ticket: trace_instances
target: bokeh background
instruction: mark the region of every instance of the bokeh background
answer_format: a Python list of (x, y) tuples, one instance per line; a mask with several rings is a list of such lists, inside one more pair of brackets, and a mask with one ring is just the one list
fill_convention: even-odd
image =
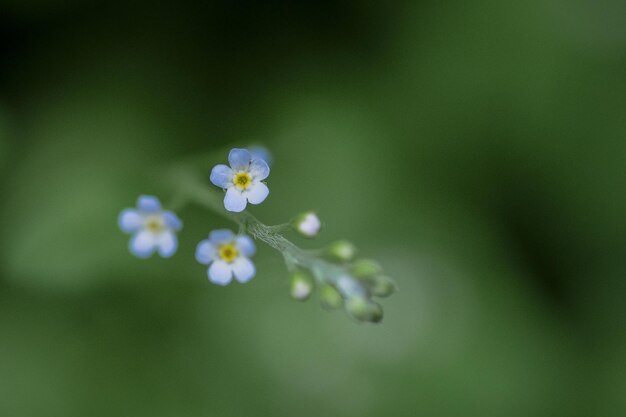
[[(178, 2), (50, 0), (4, 0), (0, 11), (0, 416), (48, 416), (482, 416), (626, 416), (626, 2), (577, 0), (397, 2), (343, 0)], [(269, 199), (251, 211), (267, 223), (281, 223), (304, 209), (317, 209), (326, 224), (318, 242), (297, 242), (308, 248), (349, 237), (365, 256), (377, 258), (397, 281), (401, 291), (383, 302), (386, 315), (382, 325), (357, 324), (340, 312), (325, 312), (315, 299), (303, 304), (289, 299), (287, 274), (279, 254), (263, 245), (255, 258), (259, 275), (247, 285), (213, 286), (193, 257), (194, 247), (211, 229), (233, 225), (195, 206), (178, 211), (186, 223), (175, 258), (139, 260), (127, 253), (127, 237), (116, 228), (117, 213), (143, 193), (172, 197), (160, 178), (165, 166), (206, 154), (206, 171), (226, 158), (229, 147), (264, 143), (274, 153)]]

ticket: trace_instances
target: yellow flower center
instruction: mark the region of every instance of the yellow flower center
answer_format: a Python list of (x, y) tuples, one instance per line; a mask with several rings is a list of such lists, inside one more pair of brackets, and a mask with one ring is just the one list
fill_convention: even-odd
[(242, 190), (246, 189), (251, 185), (252, 179), (249, 173), (244, 171), (241, 171), (235, 175), (233, 181), (236, 187)]
[(146, 218), (145, 223), (145, 227), (152, 232), (155, 233), (162, 231), (165, 227), (164, 221), (163, 220), (161, 216), (159, 216), (153, 215)]
[(230, 263), (234, 261), (238, 256), (238, 251), (236, 247), (233, 243), (229, 243), (220, 246), (219, 249), (218, 254), (219, 252), (219, 257), (226, 262)]

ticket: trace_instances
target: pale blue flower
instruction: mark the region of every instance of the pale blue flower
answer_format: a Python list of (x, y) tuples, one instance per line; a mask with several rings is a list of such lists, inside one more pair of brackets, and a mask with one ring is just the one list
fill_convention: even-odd
[(118, 220), (119, 227), (122, 231), (133, 235), (129, 243), (129, 250), (136, 256), (142, 258), (146, 258), (152, 255), (156, 251), (164, 258), (170, 257), (176, 252), (178, 245), (176, 233), (182, 228), (182, 222), (173, 212), (163, 210), (159, 201), (156, 197), (143, 195), (138, 198), (136, 209), (130, 208), (123, 210), (120, 214)]
[(269, 193), (269, 188), (261, 181), (269, 177), (270, 169), (267, 163), (262, 159), (254, 159), (248, 150), (235, 148), (230, 151), (228, 159), (231, 167), (221, 164), (215, 166), (212, 170), (210, 179), (213, 184), (226, 190), (226, 194), (224, 200), (224, 205), (227, 210), (233, 212), (240, 212), (244, 210), (248, 202), (252, 204), (260, 204), (266, 199)]
[(219, 229), (211, 232), (208, 238), (202, 241), (197, 245), (195, 257), (199, 263), (209, 266), (208, 271), (208, 279), (213, 283), (224, 286), (231, 282), (233, 277), (241, 283), (247, 282), (253, 278), (255, 274), (255, 267), (253, 263), (249, 258), (253, 256), (256, 250), (254, 243), (250, 237), (246, 235), (236, 235), (231, 231), (227, 229)]

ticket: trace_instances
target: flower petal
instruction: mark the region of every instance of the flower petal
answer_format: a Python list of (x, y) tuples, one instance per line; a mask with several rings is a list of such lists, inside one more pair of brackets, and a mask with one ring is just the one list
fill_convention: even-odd
[(118, 224), (120, 228), (123, 232), (130, 233), (134, 232), (140, 229), (143, 225), (143, 221), (142, 216), (138, 213), (136, 209), (124, 209), (120, 214), (118, 218)]
[(211, 264), (208, 270), (208, 275), (209, 281), (215, 284), (224, 286), (230, 283), (232, 279), (232, 269), (230, 265), (224, 261), (218, 260)]
[(227, 210), (233, 212), (240, 212), (244, 210), (246, 206), (247, 202), (246, 197), (238, 190), (234, 187), (232, 187), (227, 190), (224, 200), (224, 205)]
[(227, 229), (218, 229), (212, 231), (209, 235), (209, 240), (214, 244), (219, 244), (228, 243), (232, 242), (235, 238), (234, 234), (231, 230)]
[(152, 255), (156, 248), (157, 242), (156, 236), (152, 233), (146, 230), (142, 230), (136, 234), (131, 238), (129, 246), (129, 250), (136, 256), (142, 258), (146, 258)]
[(248, 170), (252, 157), (250, 153), (245, 149), (241, 149), (235, 148), (230, 151), (228, 159), (231, 167), (234, 171)]
[(179, 219), (177, 215), (170, 211), (166, 211), (162, 213), (162, 215), (165, 225), (169, 228), (173, 230), (178, 231), (182, 228), (183, 224), (181, 220)]
[(236, 244), (238, 251), (242, 253), (245, 257), (250, 257), (254, 255), (256, 250), (255, 245), (253, 241), (249, 236), (245, 235), (241, 235), (236, 238)]
[(137, 205), (139, 211), (144, 212), (155, 212), (161, 210), (161, 205), (157, 197), (144, 195), (142, 195), (138, 198)]
[(269, 193), (268, 187), (262, 182), (258, 182), (250, 187), (250, 188), (246, 194), (248, 201), (252, 204), (259, 204), (263, 202), (267, 197)]
[(244, 257), (240, 257), (232, 263), (232, 270), (235, 276), (235, 279), (241, 283), (246, 283), (254, 277), (255, 273), (255, 268), (253, 263), (249, 259)]
[(158, 235), (157, 240), (157, 246), (159, 254), (163, 257), (166, 258), (172, 257), (177, 250), (178, 244), (177, 238), (175, 233), (171, 231), (166, 231)]
[(251, 162), (250, 166), (249, 171), (254, 180), (260, 181), (265, 179), (269, 176), (270, 172), (270, 168), (266, 161), (262, 159), (256, 159)]
[(222, 188), (228, 188), (229, 184), (232, 184), (232, 178), (233, 172), (231, 168), (225, 165), (221, 164), (215, 166), (212, 170), (210, 176), (210, 181), (215, 185)]
[(269, 167), (272, 163), (273, 158), (272, 155), (268, 149), (262, 146), (252, 146), (248, 148), (253, 160), (256, 159), (261, 159), (265, 161)]
[(200, 263), (207, 265), (211, 263), (215, 258), (215, 246), (207, 239), (202, 241), (197, 245), (195, 255), (196, 260)]

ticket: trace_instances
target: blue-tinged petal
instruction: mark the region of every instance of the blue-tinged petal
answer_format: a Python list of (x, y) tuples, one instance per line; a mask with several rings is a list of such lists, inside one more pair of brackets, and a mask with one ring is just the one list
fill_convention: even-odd
[(227, 190), (224, 200), (224, 206), (228, 211), (235, 212), (240, 212), (244, 210), (246, 206), (247, 202), (246, 197), (238, 190), (234, 187), (232, 187)]
[(258, 182), (250, 187), (247, 192), (246, 196), (248, 200), (251, 204), (259, 204), (263, 202), (267, 197), (269, 193), (268, 187), (262, 182)]
[(161, 210), (161, 205), (157, 197), (144, 195), (141, 195), (138, 199), (137, 204), (137, 208), (142, 212), (155, 212)]
[(232, 263), (232, 270), (234, 274), (236, 280), (242, 283), (246, 283), (254, 277), (255, 273), (255, 267), (253, 263), (249, 259), (244, 257), (240, 257)]
[(212, 231), (209, 235), (209, 239), (212, 243), (217, 245), (232, 242), (235, 238), (235, 234), (231, 230), (227, 229), (219, 229)]
[(202, 264), (208, 265), (215, 259), (216, 255), (216, 250), (214, 245), (208, 240), (203, 240), (198, 244), (196, 248), (195, 257), (198, 262)]
[(157, 246), (157, 242), (156, 235), (146, 230), (142, 230), (133, 236), (130, 241), (129, 248), (131, 252), (136, 256), (142, 258), (146, 258), (152, 255)]
[(353, 278), (348, 276), (341, 276), (338, 280), (336, 285), (338, 290), (343, 294), (348, 297), (361, 296), (365, 295), (363, 287)]
[(251, 162), (250, 166), (249, 171), (253, 179), (259, 181), (266, 179), (270, 175), (270, 170), (269, 166), (266, 161), (260, 159), (256, 159)]
[(166, 211), (162, 213), (163, 220), (165, 224), (169, 229), (177, 231), (181, 230), (181, 229), (183, 225), (182, 221), (179, 219), (177, 215), (170, 211)]
[(130, 233), (135, 232), (140, 229), (143, 225), (143, 220), (142, 216), (138, 213), (136, 209), (124, 209), (120, 214), (118, 218), (118, 224), (120, 228), (123, 232)]
[(210, 176), (210, 180), (213, 184), (217, 186), (225, 189), (232, 185), (232, 180), (233, 172), (231, 168), (225, 165), (222, 164), (214, 166), (212, 170)]
[(235, 171), (247, 170), (249, 166), (252, 159), (251, 154), (245, 149), (241, 149), (235, 148), (230, 151), (228, 159), (231, 168)]
[(166, 231), (158, 235), (157, 242), (157, 248), (159, 253), (162, 257), (167, 258), (173, 256), (177, 249), (178, 245), (177, 237), (175, 233), (171, 231)]
[(266, 148), (262, 146), (252, 146), (248, 148), (253, 160), (256, 159), (261, 159), (265, 161), (268, 165), (272, 165), (273, 159), (271, 152)]
[(208, 277), (209, 281), (215, 284), (224, 286), (230, 283), (232, 279), (232, 269), (230, 265), (224, 261), (218, 260), (211, 264), (208, 270)]
[(254, 255), (256, 250), (255, 245), (253, 241), (249, 236), (245, 235), (241, 235), (236, 238), (236, 244), (238, 251), (246, 257), (250, 257)]

